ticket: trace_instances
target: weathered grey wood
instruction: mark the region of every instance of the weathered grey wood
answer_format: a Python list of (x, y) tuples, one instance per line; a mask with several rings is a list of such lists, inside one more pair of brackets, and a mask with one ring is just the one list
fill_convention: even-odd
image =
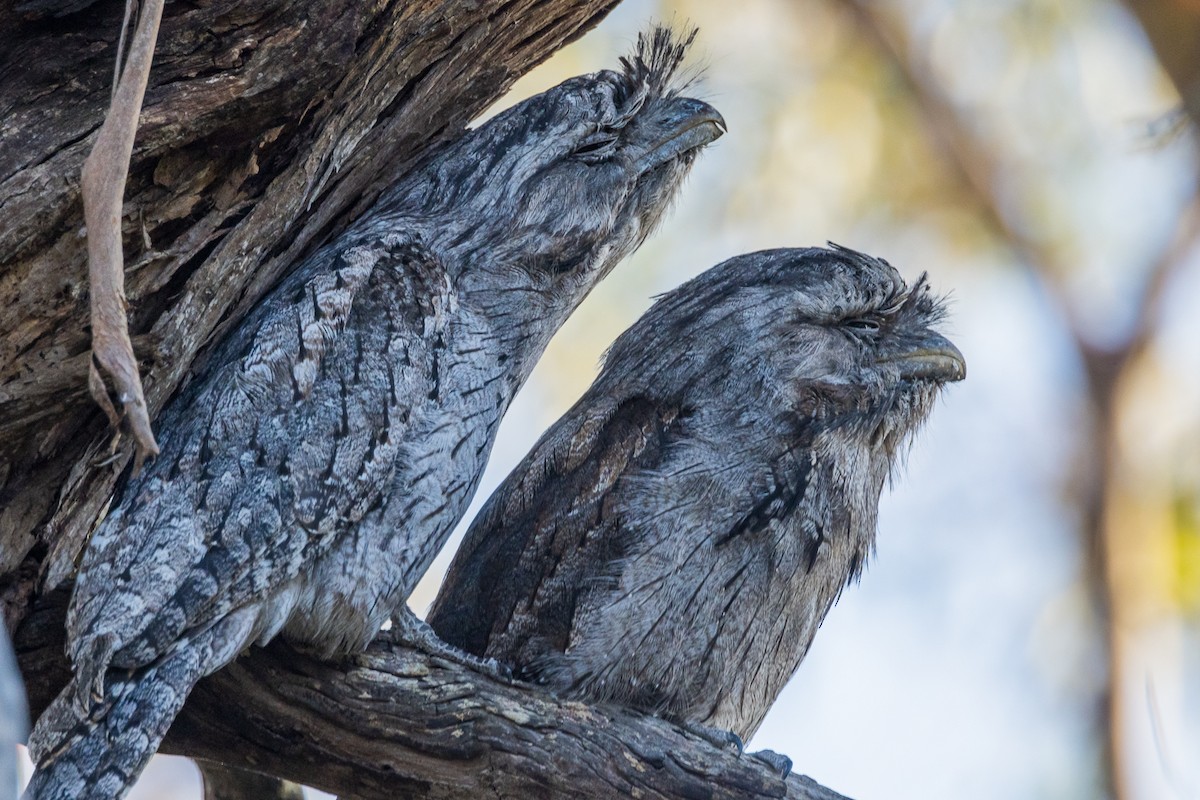
[[(347, 3), (330, 0), (200, 0), (166, 6), (130, 169), (123, 222), (130, 328), (152, 415), (179, 388), (203, 351), (298, 258), (343, 226), (428, 148), (461, 128), (527, 70), (599, 20), (618, 0), (418, 0)], [(70, 575), (78, 552), (131, 452), (127, 440), (111, 459), (106, 421), (88, 397), (87, 275), (78, 176), (107, 108), (123, 1), (103, 0), (62, 18), (39, 17), (40, 9), (59, 10), (60, 2), (0, 6), (0, 241), (0, 601), (11, 626), (27, 603), (39, 568), (53, 585)]]
[[(258, 649), (198, 685), (164, 743), (164, 750), (262, 771), (341, 795), (386, 800), (401, 798), (712, 798), (846, 800), (802, 775), (783, 781), (763, 762), (722, 749), (656, 718), (560, 700), (540, 687), (494, 680), (465, 667), (396, 644), (377, 642), (365, 653), (335, 665), (319, 662), (280, 644)], [(47, 703), (67, 679), (61, 636), (66, 593), (58, 592), (29, 615), (14, 641), (35, 713)]]

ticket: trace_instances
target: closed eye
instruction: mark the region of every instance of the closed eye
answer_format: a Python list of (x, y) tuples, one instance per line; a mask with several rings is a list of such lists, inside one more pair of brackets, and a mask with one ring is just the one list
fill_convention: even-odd
[(870, 317), (859, 317), (846, 320), (842, 323), (845, 327), (855, 331), (875, 333), (879, 330), (880, 324), (878, 319)]
[(607, 156), (616, 144), (618, 138), (616, 133), (606, 131), (591, 136), (575, 149), (574, 154), (582, 156), (589, 156), (596, 158)]

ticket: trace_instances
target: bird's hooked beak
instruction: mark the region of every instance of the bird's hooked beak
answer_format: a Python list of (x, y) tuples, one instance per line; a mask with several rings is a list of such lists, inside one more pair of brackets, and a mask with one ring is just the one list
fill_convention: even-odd
[(879, 359), (880, 361), (898, 365), (901, 377), (910, 380), (926, 380), (941, 383), (962, 381), (966, 375), (965, 359), (957, 347), (946, 338), (931, 330), (925, 329), (920, 336), (908, 342), (906, 346)]
[(716, 109), (704, 102), (690, 98), (676, 97), (665, 101), (653, 112), (645, 133), (645, 142), (635, 146), (641, 151), (634, 156), (638, 174), (642, 175), (669, 161), (713, 142), (728, 130), (724, 119)]

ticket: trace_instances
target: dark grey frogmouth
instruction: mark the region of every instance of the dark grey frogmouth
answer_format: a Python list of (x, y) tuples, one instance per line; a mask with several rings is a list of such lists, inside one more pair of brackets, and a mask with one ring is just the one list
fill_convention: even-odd
[(909, 437), (926, 418), (942, 385), (966, 375), (962, 354), (934, 328), (944, 312), (923, 276), (910, 286), (886, 262), (845, 248), (769, 250), (733, 258), (668, 293), (614, 343), (592, 388), (544, 436), (489, 500), (458, 551), (430, 614), (429, 622), (444, 641), (509, 664), (522, 676), (590, 701), (623, 705), (750, 738), (809, 648), (818, 627), (847, 583), (858, 578), (874, 545), (879, 495)]

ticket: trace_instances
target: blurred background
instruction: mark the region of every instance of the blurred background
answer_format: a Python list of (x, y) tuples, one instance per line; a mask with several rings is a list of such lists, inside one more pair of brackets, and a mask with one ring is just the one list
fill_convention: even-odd
[[(887, 258), (910, 279), (927, 270), (935, 287), (953, 295), (948, 332), (968, 358), (968, 380), (949, 388), (882, 505), (878, 551), (861, 584), (843, 594), (798, 672), (750, 746), (788, 753), (801, 772), (857, 800), (1028, 798), (1137, 800), (1200, 797), (1200, 313), (1200, 215), (1196, 196), (1197, 156), (1188, 116), (1200, 95), (1176, 92), (1200, 71), (1200, 1), (1075, 0), (626, 0), (603, 24), (521, 81), (502, 107), (577, 73), (613, 66), (650, 19), (701, 26), (692, 62), (706, 69), (702, 95), (723, 111), (730, 131), (700, 159), (672, 216), (634, 258), (618, 267), (562, 330), (504, 422), (475, 510), (539, 436), (586, 388), (607, 345), (663, 292), (731, 255), (769, 247), (840, 243)], [(185, 759), (157, 758), (131, 798), (199, 798), (199, 777)], [(456, 536), (411, 601), (418, 613), (427, 609), (458, 540)]]

